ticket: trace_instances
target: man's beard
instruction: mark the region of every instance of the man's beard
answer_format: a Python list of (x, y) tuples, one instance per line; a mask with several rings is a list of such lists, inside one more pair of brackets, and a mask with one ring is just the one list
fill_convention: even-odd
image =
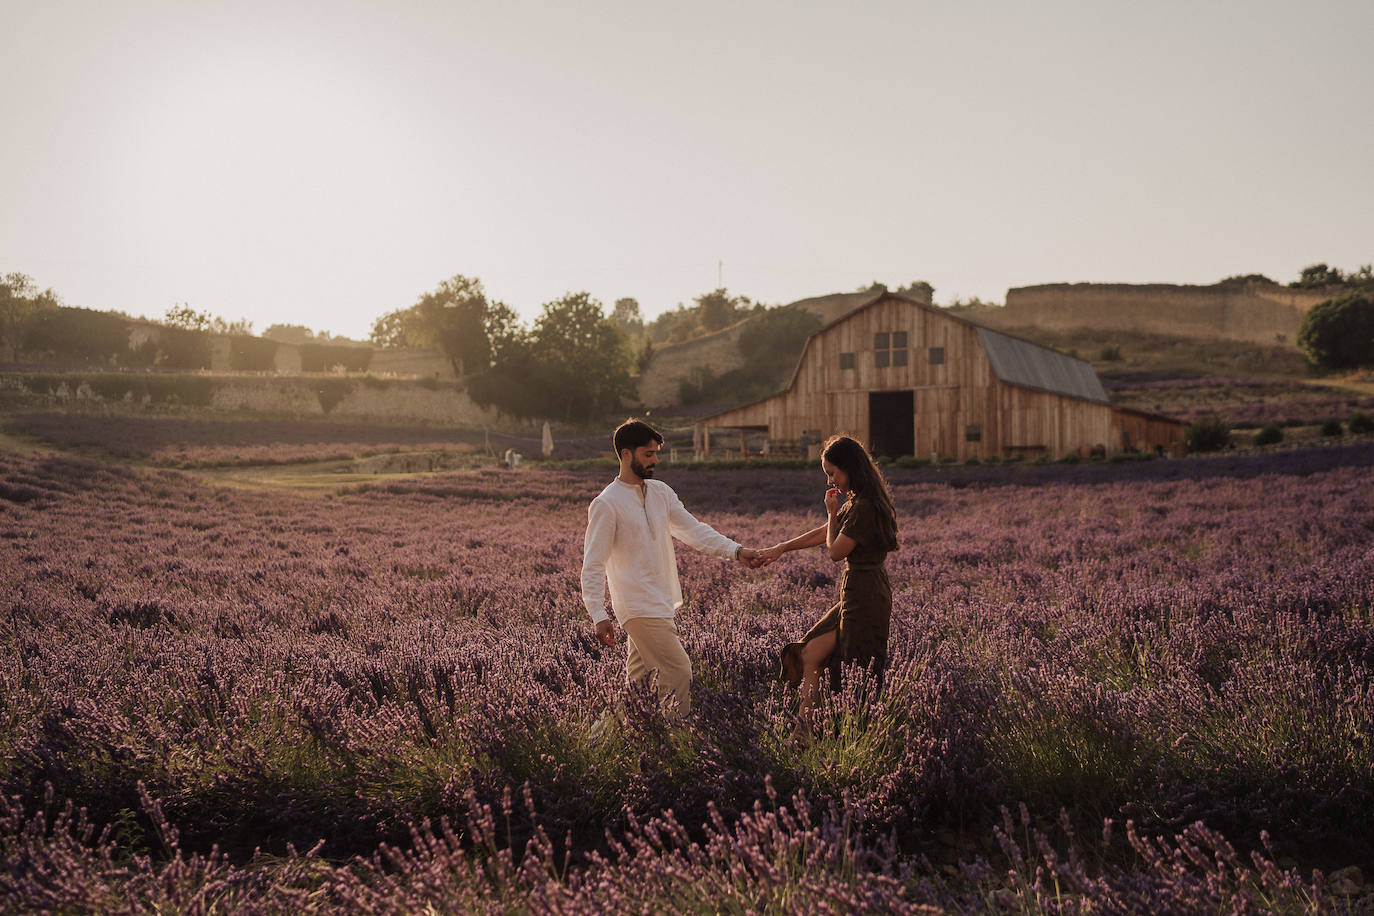
[(631, 466), (632, 472), (642, 480), (652, 479), (654, 475), (654, 468), (647, 468), (636, 460), (632, 459)]

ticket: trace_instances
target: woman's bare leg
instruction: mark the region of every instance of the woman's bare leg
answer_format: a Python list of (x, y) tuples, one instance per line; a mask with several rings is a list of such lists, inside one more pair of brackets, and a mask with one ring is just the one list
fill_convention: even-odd
[(809, 640), (802, 649), (802, 680), (800, 686), (800, 728), (809, 731), (810, 715), (818, 703), (820, 690), (820, 675), (836, 646), (837, 633), (832, 630)]

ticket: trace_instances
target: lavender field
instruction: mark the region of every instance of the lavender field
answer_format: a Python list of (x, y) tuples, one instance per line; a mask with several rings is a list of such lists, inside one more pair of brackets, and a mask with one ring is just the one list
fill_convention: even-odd
[[(857, 676), (826, 704), (827, 730), (806, 749), (789, 741), (792, 701), (774, 680), (777, 648), (801, 634), (834, 598), (836, 568), (817, 551), (753, 572), (683, 551), (682, 636), (695, 665), (694, 712), (685, 728), (668, 725), (643, 690), (623, 686), (624, 647), (595, 644), (577, 590), (585, 507), (610, 472), (462, 472), (407, 479), (314, 498), (213, 488), (187, 474), (49, 454), (0, 454), (0, 796), (0, 910), (12, 912), (787, 912), (1356, 912), (1374, 862), (1374, 445), (1242, 457), (1116, 465), (892, 471), (906, 546), (888, 560), (894, 586), (893, 664), (881, 694)], [(820, 471), (671, 471), (664, 475), (698, 516), (746, 544), (768, 544), (821, 518)], [(613, 703), (628, 711), (624, 724), (599, 734), (594, 726)]]

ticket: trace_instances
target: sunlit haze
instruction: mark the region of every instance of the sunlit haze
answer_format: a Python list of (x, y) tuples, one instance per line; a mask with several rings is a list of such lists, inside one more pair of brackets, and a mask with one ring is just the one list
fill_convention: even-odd
[(7, 0), (0, 71), (0, 273), (23, 272), (73, 305), (157, 317), (178, 303), (262, 329), (279, 322), (365, 339), (373, 321), (461, 272), (528, 319), (564, 292), (586, 290), (606, 305), (634, 296), (648, 318), (718, 286), (768, 304), (880, 283), (931, 282), (941, 303), (961, 296), (1001, 302), (1008, 287), (1061, 281), (1210, 283), (1232, 274), (1258, 272), (1284, 283), (1318, 260), (1350, 270), (1374, 259), (1374, 119), (1369, 116), (1374, 5), (1367, 2), (890, 2), (500, 3), (82, 2)]

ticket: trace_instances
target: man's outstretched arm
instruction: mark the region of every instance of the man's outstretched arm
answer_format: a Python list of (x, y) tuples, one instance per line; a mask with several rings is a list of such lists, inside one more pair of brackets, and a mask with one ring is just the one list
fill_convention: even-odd
[(612, 509), (595, 499), (588, 508), (588, 525), (584, 540), (584, 555), (581, 576), (581, 587), (584, 604), (592, 619), (598, 640), (607, 646), (614, 643), (614, 628), (605, 607), (606, 565), (614, 540), (615, 530), (615, 518)]

